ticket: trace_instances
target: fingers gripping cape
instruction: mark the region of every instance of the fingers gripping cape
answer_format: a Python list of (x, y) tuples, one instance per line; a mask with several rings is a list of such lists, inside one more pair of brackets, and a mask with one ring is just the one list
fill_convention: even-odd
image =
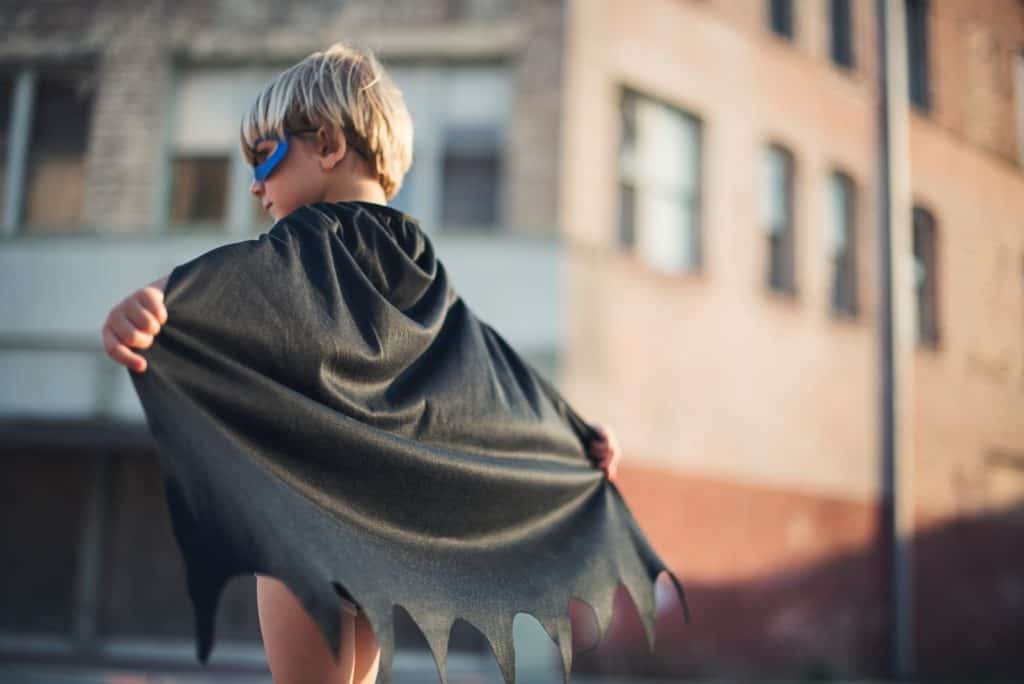
[(304, 206), (255, 239), (218, 247), (172, 270), (164, 294), (169, 318), (145, 356), (148, 370), (130, 374), (157, 446), (172, 528), (182, 553), (196, 620), (198, 659), (205, 664), (212, 648), (216, 603), (225, 582), (238, 573), (270, 574), (286, 583), (317, 623), (337, 659), (341, 629), (339, 595), (351, 597), (368, 618), (381, 650), (379, 681), (390, 682), (394, 606), (400, 604), (424, 634), (443, 682), (450, 630), (456, 618), (467, 620), (487, 638), (507, 683), (514, 682), (513, 620), (517, 611), (534, 615), (559, 647), (566, 680), (572, 663), (569, 600), (575, 596), (593, 608), (603, 637), (610, 622), (615, 588), (623, 582), (637, 607), (652, 649), (655, 624), (655, 579), (666, 570), (683, 602), (682, 587), (647, 542), (618, 491), (590, 461), (584, 447), (599, 435), (491, 327), (477, 318), (449, 283), (445, 270), (416, 221), (394, 209), (367, 203), (349, 202)]

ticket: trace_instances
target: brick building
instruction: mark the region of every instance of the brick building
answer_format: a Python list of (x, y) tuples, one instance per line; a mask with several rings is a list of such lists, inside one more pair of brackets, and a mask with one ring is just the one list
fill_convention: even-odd
[[(878, 674), (887, 670), (890, 591), (879, 436), (878, 71), (875, 3), (864, 0), (305, 0), (299, 2), (52, 0), (0, 3), (0, 292), (0, 452), (10, 476), (0, 484), (3, 589), (0, 593), (0, 660), (148, 668), (177, 667), (194, 662), (191, 616), (153, 454), (127, 374), (103, 356), (97, 332), (109, 307), (130, 291), (216, 244), (254, 236), (269, 227), (246, 192), (248, 171), (237, 150), (237, 118), (263, 80), (311, 51), (343, 38), (376, 49), (405, 93), (417, 127), (413, 170), (395, 204), (419, 217), (468, 302), (562, 387), (584, 416), (615, 427), (627, 456), (620, 488), (654, 544), (687, 586), (694, 622), (684, 627), (666, 603), (653, 657), (623, 595), (606, 644), (576, 660), (579, 671), (671, 675), (703, 673)], [(1023, 671), (1014, 628), (1024, 606), (1024, 561), (1019, 550), (1024, 512), (1024, 5), (1018, 0), (906, 0), (917, 347), (913, 353), (914, 661), (919, 673), (983, 675)], [(251, 582), (239, 577), (222, 597), (213, 668), (262, 667)], [(404, 625), (396, 667), (433, 667), (411, 625)], [(462, 624), (452, 636), (471, 667), (489, 668), (485, 645)], [(553, 647), (523, 632), (534, 660), (554, 663)]]
[[(878, 37), (874, 2), (766, 2), (650, 0), (639, 13), (635, 2), (584, 0), (568, 3), (561, 221), (569, 261), (565, 387), (584, 412), (618, 425), (628, 458), (621, 489), (689, 588), (693, 624), (663, 623), (685, 644), (681, 653), (665, 638), (653, 666), (638, 638), (635, 660), (609, 648), (605, 663), (622, 671), (878, 674), (889, 670), (890, 577), (880, 441)], [(1024, 601), (1024, 558), (1014, 540), (1024, 532), (1024, 164), (1024, 3), (1008, 0), (953, 2), (906, 1), (911, 196), (917, 344), (912, 354), (913, 668), (923, 674), (1005, 674), (1024, 670), (1015, 648)], [(625, 618), (615, 634), (626, 640), (639, 633)]]

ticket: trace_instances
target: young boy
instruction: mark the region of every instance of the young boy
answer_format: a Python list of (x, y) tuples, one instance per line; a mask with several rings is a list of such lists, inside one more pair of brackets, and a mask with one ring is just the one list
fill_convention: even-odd
[[(266, 85), (242, 120), (241, 148), (255, 171), (250, 191), (277, 222), (303, 206), (321, 202), (360, 202), (384, 206), (398, 191), (411, 162), (413, 127), (401, 94), (372, 54), (338, 43), (299, 62)], [(339, 659), (334, 661), (314, 622), (286, 586), (273, 576), (257, 574), (258, 613), (267, 657), (275, 682), (375, 682), (380, 653), (369, 622), (353, 603), (343, 600), (343, 638)], [(131, 349), (148, 349), (168, 319), (163, 297), (169, 276), (164, 276), (126, 298), (111, 310), (101, 330), (105, 351), (113, 360), (140, 374), (146, 370), (146, 360)], [(589, 457), (606, 473), (609, 481), (616, 480), (619, 455), (618, 445), (611, 431), (594, 426), (604, 439), (590, 443)], [(578, 635), (579, 616), (573, 611), (574, 635)]]

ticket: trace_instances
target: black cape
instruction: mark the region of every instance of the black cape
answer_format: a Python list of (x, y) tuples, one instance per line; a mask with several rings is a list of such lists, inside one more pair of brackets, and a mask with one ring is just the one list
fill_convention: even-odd
[(620, 582), (629, 590), (653, 650), (655, 622), (655, 579), (666, 570), (685, 609), (681, 585), (652, 549), (618, 491), (592, 463), (584, 447), (600, 435), (492, 328), (477, 317), (453, 288), (428, 239), (414, 219), (394, 209), (373, 203), (343, 202), (304, 206), (256, 238), (218, 247), (172, 269), (165, 289), (168, 319), (151, 348), (141, 351), (149, 364), (146, 372), (130, 374), (157, 446), (172, 527), (183, 556), (196, 622), (198, 659), (206, 665), (213, 643), (215, 610), (221, 589), (233, 575), (259, 573), (282, 579), (311, 614), (337, 657), (341, 626), (339, 596), (350, 597), (367, 616), (381, 649), (379, 682), (391, 682), (394, 605), (402, 605), (424, 635), (444, 682), (449, 633), (456, 618), (467, 620), (487, 638), (507, 683), (514, 682), (513, 619), (518, 611), (534, 615), (558, 645), (567, 681), (573, 653), (567, 604), (575, 596), (594, 609), (602, 639), (611, 618), (614, 594)]

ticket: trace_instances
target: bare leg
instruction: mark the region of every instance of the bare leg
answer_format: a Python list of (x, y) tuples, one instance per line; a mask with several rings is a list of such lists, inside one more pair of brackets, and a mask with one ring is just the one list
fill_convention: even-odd
[(357, 617), (339, 607), (342, 612), (342, 638), (338, 661), (334, 660), (319, 628), (285, 584), (270, 576), (257, 575), (257, 602), (260, 625), (269, 666), (275, 684), (371, 684), (376, 680), (380, 653), (369, 623), (361, 612)]

